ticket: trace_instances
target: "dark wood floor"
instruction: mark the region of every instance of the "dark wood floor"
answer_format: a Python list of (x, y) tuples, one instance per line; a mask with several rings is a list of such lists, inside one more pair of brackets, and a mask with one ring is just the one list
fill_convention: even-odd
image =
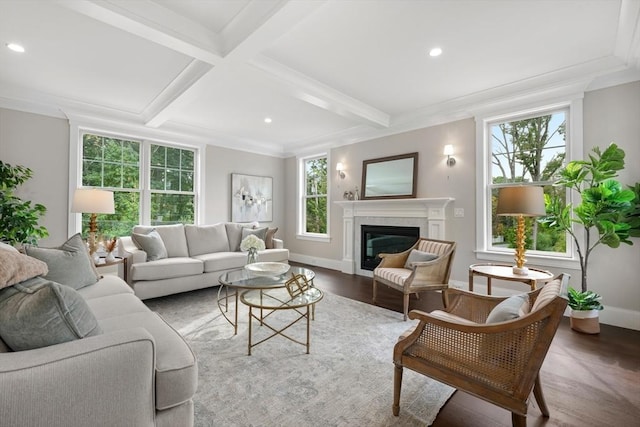
[[(542, 416), (534, 399), (530, 399), (527, 426), (640, 426), (640, 332), (601, 324), (601, 333), (597, 335), (584, 335), (570, 330), (568, 319), (564, 319), (557, 332), (541, 371), (542, 386), (551, 415), (549, 419)], [(494, 427), (511, 425), (511, 416), (509, 412), (458, 390), (440, 412), (433, 425), (437, 427), (452, 426)], [(316, 273), (315, 286), (329, 292), (371, 304), (371, 279), (316, 267), (311, 267)], [(383, 286), (379, 290), (377, 305), (402, 313), (401, 294)], [(442, 308), (440, 293), (423, 293), (419, 300), (411, 298), (410, 309), (429, 311)], [(393, 369), (390, 350), (390, 364), (389, 369)], [(411, 325), (412, 321), (407, 321), (407, 328)], [(389, 408), (391, 412), (391, 395)]]

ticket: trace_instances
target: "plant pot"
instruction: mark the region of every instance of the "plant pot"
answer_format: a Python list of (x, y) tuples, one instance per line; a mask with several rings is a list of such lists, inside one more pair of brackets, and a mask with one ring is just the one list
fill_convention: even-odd
[(571, 328), (576, 331), (583, 333), (590, 334), (597, 334), (600, 332), (599, 317), (599, 310), (571, 310), (570, 323)]

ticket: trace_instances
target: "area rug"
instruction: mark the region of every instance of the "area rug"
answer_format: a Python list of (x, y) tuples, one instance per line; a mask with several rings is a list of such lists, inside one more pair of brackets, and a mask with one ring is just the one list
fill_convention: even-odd
[[(455, 389), (409, 370), (404, 369), (399, 418), (392, 415), (393, 375), (392, 350), (399, 335), (412, 325), (411, 321), (404, 322), (398, 313), (327, 293), (317, 305), (311, 327), (311, 354), (306, 354), (305, 347), (278, 336), (255, 347), (251, 356), (247, 356), (248, 308), (240, 304), (238, 334), (234, 336), (232, 327), (222, 316), (215, 302), (217, 290), (213, 288), (146, 301), (149, 307), (160, 314), (185, 337), (197, 355), (199, 366), (199, 384), (195, 399), (195, 426), (429, 426)], [(275, 325), (286, 325), (296, 313), (292, 311), (277, 311), (268, 320)], [(306, 327), (302, 321), (286, 331), (304, 342)], [(258, 340), (268, 335), (269, 329), (254, 322), (254, 333)]]

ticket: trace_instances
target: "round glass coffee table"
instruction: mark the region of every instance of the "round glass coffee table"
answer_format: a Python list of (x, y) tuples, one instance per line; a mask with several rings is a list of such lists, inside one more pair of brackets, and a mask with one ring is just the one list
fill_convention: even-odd
[[(264, 342), (277, 335), (281, 336), (306, 347), (306, 353), (309, 354), (310, 344), (310, 327), (311, 311), (315, 306), (323, 297), (323, 292), (314, 287), (309, 287), (294, 295), (293, 295), (286, 289), (282, 288), (258, 290), (248, 290), (243, 292), (240, 297), (241, 301), (249, 307), (248, 352), (250, 356), (252, 348)], [(296, 318), (286, 325), (277, 328), (267, 323), (267, 317), (273, 313), (280, 310), (294, 310), (299, 314)], [(303, 342), (283, 332), (303, 319), (306, 319), (306, 341)], [(271, 330), (271, 334), (257, 342), (252, 343), (252, 329), (253, 319), (256, 319), (261, 325), (266, 327)], [(260, 309), (260, 316), (253, 313), (253, 309)], [(267, 315), (263, 315), (263, 310), (267, 310), (271, 311)]]
[[(313, 281), (315, 274), (312, 270), (303, 267), (291, 266), (287, 273), (275, 276), (258, 276), (250, 272), (243, 268), (231, 270), (219, 276), (219, 280), (220, 286), (218, 290), (217, 303), (223, 316), (234, 328), (234, 335), (237, 335), (238, 315), (238, 304), (239, 292), (242, 290), (260, 290), (280, 288), (284, 288), (286, 281), (290, 279), (293, 275), (304, 275), (309, 282)], [(228, 316), (229, 302), (230, 297), (235, 300), (234, 318), (232, 319)], [(223, 287), (225, 291), (224, 296), (222, 296), (222, 291)], [(232, 294), (228, 291), (232, 288)]]

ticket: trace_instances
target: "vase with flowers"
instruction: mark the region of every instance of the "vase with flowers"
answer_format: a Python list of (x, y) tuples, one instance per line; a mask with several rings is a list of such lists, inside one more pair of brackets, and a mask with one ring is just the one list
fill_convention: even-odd
[(247, 252), (247, 264), (258, 262), (258, 250), (265, 250), (265, 242), (254, 234), (250, 234), (244, 238), (241, 242), (240, 247), (241, 251)]
[(115, 257), (114, 252), (117, 246), (117, 241), (118, 241), (117, 237), (114, 237), (110, 239), (104, 239), (103, 243), (103, 247), (105, 248), (106, 253), (105, 262), (109, 263), (115, 261)]

